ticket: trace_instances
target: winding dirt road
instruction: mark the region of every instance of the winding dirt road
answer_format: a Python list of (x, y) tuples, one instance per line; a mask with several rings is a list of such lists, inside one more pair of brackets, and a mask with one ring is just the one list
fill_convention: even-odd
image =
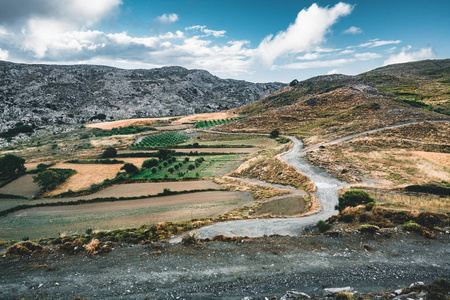
[(303, 143), (295, 137), (287, 136), (293, 143), (292, 149), (288, 153), (281, 155), (281, 158), (308, 177), (313, 181), (317, 188), (315, 196), (319, 201), (321, 205), (321, 209), (318, 213), (298, 218), (254, 219), (222, 222), (195, 230), (200, 238), (212, 238), (217, 235), (258, 237), (275, 234), (292, 236), (299, 235), (306, 228), (314, 225), (320, 220), (324, 220), (337, 213), (334, 208), (338, 201), (338, 190), (344, 187), (345, 183), (333, 177), (326, 172), (317, 167), (311, 165), (303, 159), (307, 152), (312, 151), (321, 146), (336, 144), (360, 136), (384, 130), (401, 127), (424, 122), (448, 122), (449, 120), (428, 120), (424, 121), (419, 121), (409, 122), (388, 126), (350, 135), (303, 150)]

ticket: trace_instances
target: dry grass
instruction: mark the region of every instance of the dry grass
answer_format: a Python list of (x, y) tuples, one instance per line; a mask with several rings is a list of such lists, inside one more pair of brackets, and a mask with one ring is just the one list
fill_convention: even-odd
[(299, 172), (293, 167), (276, 157), (274, 158), (259, 157), (247, 162), (244, 166), (239, 167), (231, 176), (252, 178), (267, 182), (285, 185), (289, 185), (305, 191), (313, 191), (315, 187), (313, 183), (303, 174)]
[(160, 121), (165, 121), (177, 118), (175, 117), (165, 117), (161, 118), (151, 118), (133, 119), (119, 120), (117, 121), (105, 122), (86, 124), (85, 127), (90, 128), (97, 128), (105, 130), (110, 130), (115, 127), (115, 128), (133, 126), (140, 126), (151, 125)]
[(227, 177), (227, 178), (222, 177), (217, 179), (216, 177), (215, 182), (220, 184), (224, 186), (226, 190), (235, 191), (242, 191), (251, 193), (255, 201), (259, 201), (269, 199), (276, 196), (286, 195), (291, 193), (291, 191), (265, 186), (260, 185), (252, 183), (240, 181), (240, 180)]
[(376, 199), (377, 203), (383, 206), (398, 208), (409, 210), (426, 211), (440, 213), (450, 213), (450, 197), (446, 196), (425, 195), (419, 194), (390, 192), (388, 191), (374, 191), (368, 190), (367, 192)]
[(191, 115), (182, 117), (172, 123), (174, 125), (186, 123), (193, 123), (197, 121), (204, 120), (216, 120), (233, 118), (239, 116), (233, 112), (235, 111), (233, 110), (226, 110), (228, 111), (223, 111), (212, 113), (204, 113)]

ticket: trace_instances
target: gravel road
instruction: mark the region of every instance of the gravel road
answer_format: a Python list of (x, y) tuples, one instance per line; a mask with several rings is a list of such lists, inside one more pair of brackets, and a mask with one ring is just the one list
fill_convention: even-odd
[[(336, 179), (320, 169), (311, 165), (298, 155), (303, 147), (302, 142), (294, 137), (288, 136), (293, 143), (291, 151), (281, 156), (286, 162), (307, 176), (313, 181), (317, 188), (316, 197), (320, 202), (322, 207), (321, 211), (315, 214), (299, 218), (280, 218), (239, 220), (219, 223), (196, 230), (197, 234), (202, 238), (211, 238), (219, 234), (227, 236), (240, 236), (259, 237), (273, 234), (294, 236), (299, 234), (307, 227), (313, 226), (320, 220), (324, 220), (336, 213), (334, 207), (338, 201), (338, 190), (344, 186), (344, 183)], [(175, 242), (180, 241), (177, 238)]]
[(75, 297), (85, 297), (91, 299), (241, 299), (246, 296), (252, 296), (255, 300), (283, 296), (286, 291), (295, 290), (324, 297), (324, 288), (349, 286), (360, 292), (372, 292), (400, 288), (417, 281), (430, 282), (439, 277), (450, 279), (449, 246), (450, 234), (439, 233), (436, 239), (430, 240), (414, 234), (394, 234), (389, 237), (367, 235), (358, 233), (347, 233), (340, 237), (318, 236), (272, 237), (228, 243), (212, 242), (197, 246), (186, 247), (179, 244), (161, 244), (157, 247), (148, 245), (130, 245), (117, 248), (105, 256), (66, 255), (56, 254), (15, 259), (0, 259), (0, 299), (9, 300), (23, 297), (31, 299), (71, 299)]

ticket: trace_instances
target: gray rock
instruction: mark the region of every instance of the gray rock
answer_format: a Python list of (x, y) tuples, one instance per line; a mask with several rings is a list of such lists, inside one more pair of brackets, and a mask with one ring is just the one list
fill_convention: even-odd
[(349, 293), (353, 291), (353, 288), (349, 287), (343, 287), (339, 288), (325, 288), (324, 291), (326, 292), (325, 295), (326, 296), (333, 296), (337, 294), (342, 292), (346, 292)]
[(94, 121), (93, 117), (100, 114), (107, 115), (105, 120), (183, 115), (204, 112), (213, 112), (242, 106), (253, 102), (278, 90), (287, 85), (280, 83), (253, 83), (240, 80), (221, 79), (203, 70), (190, 70), (180, 67), (166, 67), (157, 69), (137, 70), (126, 70), (103, 66), (83, 65), (62, 66), (58, 65), (37, 65), (19, 64), (0, 61), (0, 115), (0, 132), (13, 127), (18, 120), (26, 124), (34, 124), (38, 126), (68, 124)]
[(292, 291), (287, 291), (285, 295), (280, 298), (280, 300), (289, 300), (306, 299), (310, 299), (312, 298), (308, 295), (302, 292)]
[(419, 281), (419, 282), (412, 283), (410, 286), (410, 288), (423, 286), (425, 285), (424, 282)]

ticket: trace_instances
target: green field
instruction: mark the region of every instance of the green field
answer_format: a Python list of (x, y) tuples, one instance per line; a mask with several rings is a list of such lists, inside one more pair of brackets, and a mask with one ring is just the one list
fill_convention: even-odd
[(232, 121), (237, 120), (236, 118), (232, 118), (230, 119), (212, 120), (199, 121), (195, 122), (194, 128), (205, 128), (214, 126), (231, 122)]
[[(163, 162), (160, 162), (156, 173), (153, 173), (151, 168), (143, 170), (140, 174), (133, 176), (132, 179), (171, 179), (212, 177), (225, 174), (231, 171), (242, 163), (245, 159), (245, 155), (239, 154), (226, 154), (222, 155), (210, 155), (190, 157), (188, 162), (184, 162), (184, 158), (178, 158), (175, 162), (169, 163), (165, 166), (163, 166)], [(205, 160), (196, 166), (195, 160), (201, 157)], [(194, 170), (189, 170), (190, 164), (195, 166)], [(173, 173), (168, 171), (173, 167)], [(179, 165), (178, 169), (175, 169), (175, 165)], [(159, 170), (159, 165), (162, 168)]]
[(177, 144), (190, 139), (190, 137), (186, 135), (183, 131), (170, 131), (168, 132), (162, 133), (148, 136), (144, 138), (139, 144), (134, 144), (130, 147), (134, 148), (153, 147), (161, 147), (173, 145)]

